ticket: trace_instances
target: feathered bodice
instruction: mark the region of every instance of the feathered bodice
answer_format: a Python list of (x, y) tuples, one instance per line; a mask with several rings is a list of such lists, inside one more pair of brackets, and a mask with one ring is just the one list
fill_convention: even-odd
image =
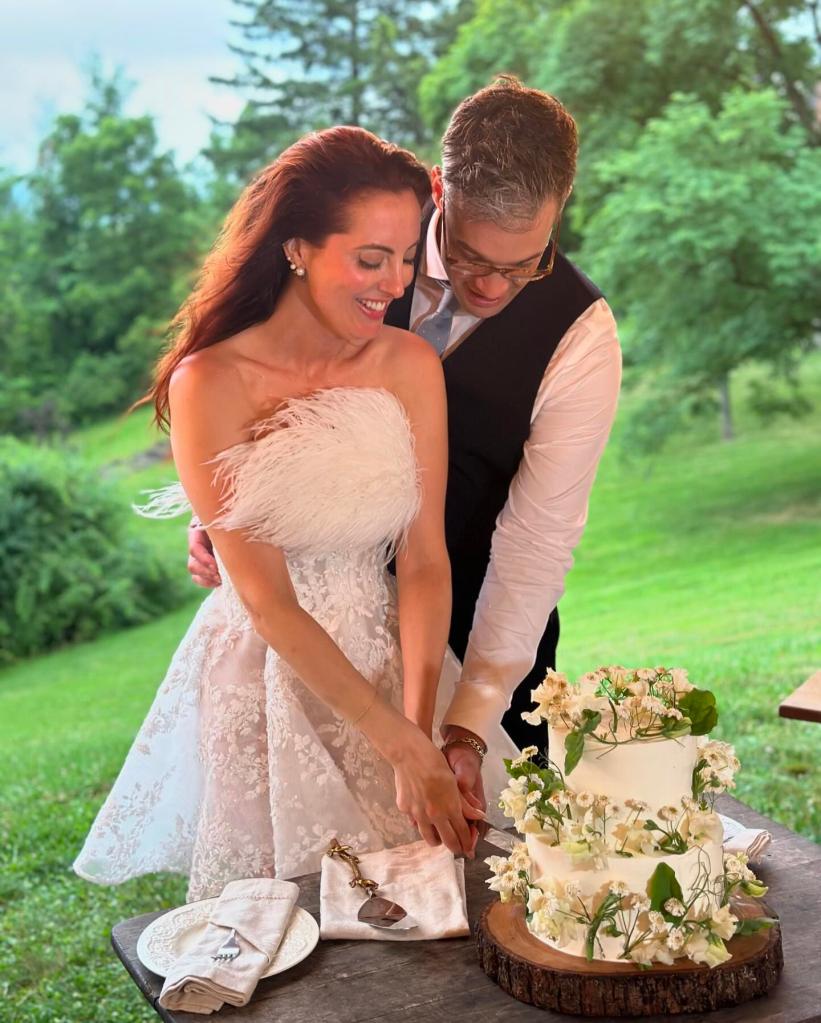
[[(226, 484), (226, 496), (220, 514), (209, 525), (228, 530), (242, 529), (256, 540), (270, 543), (300, 557), (386, 548), (399, 542), (418, 511), (421, 491), (412, 430), (399, 398), (383, 388), (337, 388), (320, 390), (306, 397), (289, 399), (276, 413), (255, 425), (252, 438), (222, 452), (214, 458), (219, 482)], [(155, 492), (140, 512), (153, 518), (176, 514), (190, 507), (180, 485)]]
[(402, 405), (390, 391), (373, 388), (333, 388), (288, 401), (279, 411), (256, 426), (253, 439), (222, 452), (216, 459), (218, 478), (228, 483), (229, 502), (213, 524), (223, 529), (244, 529), (255, 539), (274, 544), (291, 553), (316, 554), (372, 548), (397, 542), (410, 525), (418, 509), (420, 492), (412, 432)]

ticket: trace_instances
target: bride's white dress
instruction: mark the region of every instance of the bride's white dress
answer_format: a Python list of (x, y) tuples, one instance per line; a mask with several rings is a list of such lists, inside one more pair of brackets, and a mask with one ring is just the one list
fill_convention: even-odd
[[(223, 568), (222, 585), (205, 599), (176, 653), (146, 719), (73, 867), (83, 878), (110, 885), (155, 870), (189, 874), (189, 901), (216, 895), (229, 880), (249, 876), (291, 877), (318, 870), (322, 853), (334, 835), (359, 850), (375, 850), (416, 840), (419, 836), (396, 807), (393, 771), (361, 734), (314, 695), (258, 635)], [(419, 507), (420, 485), (410, 425), (400, 401), (386, 389), (334, 388), (289, 401), (248, 440), (217, 458), (232, 495), (219, 520), (221, 527), (246, 529), (258, 540), (282, 547), (300, 605), (321, 624), (348, 658), (385, 698), (402, 707), (402, 681), (395, 582), (386, 569), (387, 554), (402, 538)], [(502, 758), (519, 752), (501, 728), (490, 737), (484, 775), (491, 820), (503, 824), (495, 796), (505, 785)], [(448, 649), (437, 699), (436, 732), (461, 668)], [(168, 494), (157, 503), (169, 511)]]

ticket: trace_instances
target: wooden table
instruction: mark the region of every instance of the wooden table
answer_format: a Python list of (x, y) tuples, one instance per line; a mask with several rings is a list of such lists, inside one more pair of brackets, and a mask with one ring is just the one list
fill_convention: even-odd
[(821, 723), (821, 671), (817, 671), (811, 677), (780, 703), (779, 708), (779, 715), (786, 718), (817, 722)]
[[(477, 962), (473, 937), (432, 942), (387, 942), (321, 941), (311, 956), (297, 966), (260, 984), (251, 1003), (242, 1009), (224, 1008), (214, 1019), (242, 1023), (381, 1023), (388, 1020), (409, 1023), (542, 1023), (577, 1019), (534, 1008), (508, 996), (482, 972)], [(718, 809), (749, 827), (768, 828), (774, 841), (756, 872), (771, 888), (766, 900), (782, 921), (785, 968), (780, 982), (770, 996), (705, 1016), (643, 1017), (649, 1023), (667, 1021), (723, 1023), (807, 1023), (821, 1020), (821, 846), (793, 833), (734, 799), (722, 796)], [(170, 1013), (156, 1005), (163, 981), (140, 964), (136, 956), (136, 940), (147, 925), (161, 914), (152, 912), (115, 925), (112, 934), (113, 947), (144, 996), (166, 1023), (196, 1023), (205, 1017), (186, 1013)], [(483, 884), (488, 872), (482, 857), (501, 851), (482, 842), (477, 859), (469, 863), (466, 874), (471, 926), (475, 924), (482, 909), (495, 895)], [(300, 905), (319, 918), (319, 877), (311, 875), (298, 880), (301, 890)]]

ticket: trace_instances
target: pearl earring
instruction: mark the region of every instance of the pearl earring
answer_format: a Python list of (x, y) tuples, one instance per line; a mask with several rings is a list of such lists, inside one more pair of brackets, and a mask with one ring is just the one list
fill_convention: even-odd
[(296, 275), (301, 278), (305, 277), (306, 271), (304, 267), (297, 267), (295, 271)]

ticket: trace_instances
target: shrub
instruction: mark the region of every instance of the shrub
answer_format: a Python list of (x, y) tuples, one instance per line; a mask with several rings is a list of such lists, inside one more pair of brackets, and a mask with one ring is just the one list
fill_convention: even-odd
[(0, 442), (0, 664), (66, 643), (91, 638), (101, 632), (145, 622), (181, 602), (181, 590), (157, 556), (129, 527), (129, 511), (122, 498), (95, 471), (61, 451), (28, 445), (8, 438)]

